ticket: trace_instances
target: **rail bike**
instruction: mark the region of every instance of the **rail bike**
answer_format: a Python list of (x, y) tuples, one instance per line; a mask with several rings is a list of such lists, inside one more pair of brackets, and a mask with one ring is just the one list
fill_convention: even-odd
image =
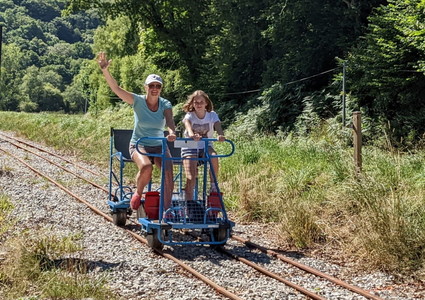
[[(179, 151), (183, 147), (196, 148), (198, 143), (204, 143), (204, 149), (208, 149), (208, 144), (214, 143), (218, 140), (203, 138), (199, 142), (186, 138), (177, 138), (175, 142), (168, 142), (165, 137), (161, 138), (146, 137), (138, 140), (136, 144), (136, 150), (143, 155), (148, 155), (140, 151), (138, 146), (141, 141), (148, 139), (160, 140), (162, 144), (162, 153), (155, 154), (148, 154), (153, 157), (160, 157), (162, 162), (160, 171), (153, 174), (152, 179), (142, 197), (142, 204), (137, 212), (137, 219), (141, 226), (141, 234), (145, 236), (150, 247), (157, 249), (162, 249), (164, 245), (210, 245), (214, 247), (224, 245), (230, 236), (234, 223), (228, 217), (224, 204), (223, 194), (217, 182), (217, 177), (212, 166), (212, 159), (232, 156), (235, 150), (234, 142), (227, 140), (219, 143), (223, 149), (224, 155), (219, 150), (217, 155), (212, 155), (205, 151), (203, 157), (182, 158)], [(128, 150), (128, 146), (131, 136), (131, 130), (121, 130), (111, 129), (111, 143), (109, 197), (108, 201), (114, 224), (121, 226), (125, 225), (127, 217), (132, 214), (130, 207), (130, 200), (134, 192), (130, 186), (125, 185), (123, 172), (126, 163), (131, 162)], [(186, 199), (185, 183), (187, 179), (183, 166), (185, 160), (195, 160), (197, 169), (194, 187), (191, 199)], [(171, 203), (168, 203), (169, 207), (165, 207), (165, 176), (167, 161), (171, 161), (173, 168), (173, 189), (171, 195)], [(171, 153), (171, 157), (166, 156), (167, 146)], [(118, 161), (118, 168), (114, 168), (114, 161)]]

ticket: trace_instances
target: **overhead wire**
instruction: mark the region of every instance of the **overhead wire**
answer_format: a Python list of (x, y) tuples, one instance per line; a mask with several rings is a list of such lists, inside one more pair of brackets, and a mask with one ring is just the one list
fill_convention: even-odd
[[(300, 82), (326, 74), (334, 71), (340, 68), (333, 68), (313, 75), (296, 80), (284, 83), (281, 85), (288, 85)], [(252, 93), (258, 92), (262, 90), (263, 89), (256, 89), (252, 90), (242, 91), (238, 92), (222, 93), (219, 95), (225, 96), (232, 95), (236, 95)], [(109, 96), (112, 99), (119, 99), (119, 97), (115, 96)], [(108, 96), (108, 95), (103, 94), (102, 96)]]
[[(281, 84), (284, 85), (288, 85), (300, 82), (316, 77), (332, 72), (338, 69), (339, 68), (333, 68), (313, 75), (296, 80)], [(220, 95), (233, 95), (251, 93), (260, 91), (263, 89), (254, 89), (256, 90), (252, 90), (239, 92), (225, 93)]]

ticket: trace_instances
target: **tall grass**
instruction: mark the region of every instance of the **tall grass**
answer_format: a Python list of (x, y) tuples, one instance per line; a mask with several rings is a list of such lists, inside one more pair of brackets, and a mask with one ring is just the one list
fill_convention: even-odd
[(235, 156), (221, 162), (221, 172), (226, 190), (231, 193), (230, 206), (241, 219), (276, 223), (280, 237), (290, 245), (300, 248), (314, 247), (318, 245), (338, 247), (341, 253), (362, 258), (366, 265), (383, 270), (395, 272), (412, 272), (419, 276), (423, 276), (425, 233), (425, 154), (422, 150), (415, 153), (402, 153), (395, 151), (385, 151), (372, 147), (364, 147), (363, 152), (363, 173), (359, 176), (355, 175), (351, 148), (326, 136), (316, 137), (295, 137), (289, 135), (285, 137), (269, 137), (257, 138), (240, 142)]
[(353, 246), (360, 249), (359, 253), (371, 260), (374, 264), (389, 270), (396, 270), (400, 272), (411, 271), (423, 272), (423, 265), (425, 257), (425, 183), (425, 158), (424, 153), (405, 155), (398, 153), (389, 154), (375, 149), (367, 149), (365, 165), (366, 165), (365, 174), (344, 186), (344, 198), (347, 212), (356, 226), (355, 240), (353, 238)]
[[(8, 300), (21, 299), (82, 299), (86, 298), (95, 299), (118, 299), (108, 287), (106, 277), (95, 278), (89, 274), (87, 262), (70, 257), (71, 254), (77, 255), (82, 249), (78, 242), (80, 235), (74, 235), (62, 237), (54, 236), (47, 231), (40, 230), (36, 231), (28, 229), (18, 233), (12, 234), (10, 229), (17, 222), (9, 216), (13, 206), (6, 195), (0, 193), (0, 299)], [(0, 170), (0, 178), (5, 178), (11, 171), (2, 166)]]
[[(13, 209), (13, 206), (9, 201), (8, 197), (5, 195), (0, 193), (0, 241), (4, 239), (3, 235), (6, 233), (13, 224), (13, 220), (10, 219), (9, 216), (10, 211)], [(0, 168), (0, 173), (4, 172), (4, 168)], [(2, 175), (0, 175), (1, 179)]]
[[(395, 272), (411, 272), (422, 277), (425, 259), (423, 247), (425, 240), (425, 151), (418, 149), (413, 152), (399, 152), (395, 149), (385, 150), (370, 146), (363, 148), (363, 172), (357, 177), (354, 171), (353, 150), (347, 141), (350, 132), (336, 132), (340, 128), (324, 124), (308, 136), (287, 135), (243, 138), (235, 135), (236, 151), (234, 155), (220, 161), (220, 182), (227, 206), (239, 221), (256, 221), (270, 223), (270, 229), (276, 228), (281, 241), (294, 248), (331, 247), (340, 254), (363, 259), (364, 265)], [(96, 163), (106, 165), (109, 148), (109, 127), (131, 128), (132, 117), (127, 109), (118, 111), (107, 111), (95, 116), (76, 116), (41, 114), (37, 115), (25, 114), (25, 125), (17, 124), (24, 115), (16, 113), (0, 113), (0, 117), (8, 121), (0, 123), (0, 128), (18, 131), (33, 139), (73, 151), (82, 157)], [(49, 127), (49, 134), (39, 127), (40, 119), (45, 119), (43, 124)], [(66, 143), (58, 143), (60, 135), (67, 135)], [(121, 123), (125, 117), (127, 124)]]
[(2, 249), (6, 255), (0, 263), (0, 298), (5, 300), (12, 299), (20, 299), (21, 297), (39, 299), (82, 299), (86, 298), (95, 299), (118, 299), (106, 286), (106, 277), (96, 278), (88, 275), (87, 262), (66, 258), (64, 258), (82, 248), (76, 243), (78, 236), (58, 237), (42, 231), (35, 232), (28, 230), (7, 239)]
[(251, 220), (259, 220), (265, 222), (278, 222), (282, 232), (282, 236), (286, 236), (289, 242), (299, 247), (310, 247), (314, 242), (322, 240), (324, 233), (318, 213), (330, 201), (329, 197), (334, 196), (332, 190), (347, 178), (351, 176), (350, 160), (349, 153), (339, 148), (326, 144), (320, 145), (308, 139), (299, 139), (289, 136), (285, 138), (267, 137), (259, 138), (239, 144), (236, 155), (227, 160), (222, 160), (221, 174), (224, 179), (226, 189), (237, 194), (230, 206), (237, 208), (236, 212), (241, 218)]

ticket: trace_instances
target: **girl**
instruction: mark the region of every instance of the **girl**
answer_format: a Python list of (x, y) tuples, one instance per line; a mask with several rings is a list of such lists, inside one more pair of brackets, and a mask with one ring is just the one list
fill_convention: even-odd
[[(181, 148), (182, 158), (194, 158), (203, 157), (205, 149), (204, 148), (206, 143), (199, 140), (202, 138), (212, 138), (215, 130), (218, 134), (217, 141), (224, 141), (225, 139), (220, 120), (216, 112), (213, 111), (213, 105), (207, 94), (203, 91), (197, 90), (189, 96), (187, 101), (183, 107), (183, 109), (186, 113), (183, 121), (185, 128), (184, 136), (198, 141), (198, 148)], [(193, 200), (193, 191), (195, 186), (197, 174), (197, 160), (192, 160), (184, 159), (183, 163), (186, 175), (185, 200)], [(211, 161), (214, 172), (217, 177), (219, 166), (217, 158), (212, 158)], [(216, 192), (217, 189), (210, 172), (211, 192)], [(210, 142), (207, 150), (209, 154), (217, 155)]]

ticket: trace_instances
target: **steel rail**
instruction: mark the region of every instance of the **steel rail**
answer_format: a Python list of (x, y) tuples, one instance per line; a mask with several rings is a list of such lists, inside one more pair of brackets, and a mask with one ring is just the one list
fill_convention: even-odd
[[(112, 223), (113, 221), (111, 217), (95, 207), (88, 202), (72, 192), (64, 186), (53, 179), (47, 175), (36, 169), (20, 158), (1, 148), (0, 147), (0, 151), (1, 151), (12, 157), (16, 159), (20, 162), (38, 175), (46, 179), (77, 200), (89, 207), (92, 211), (101, 216), (108, 221)], [(172, 255), (164, 252), (157, 249), (154, 249), (157, 253), (177, 263), (184, 269), (193, 275), (213, 288), (218, 292), (232, 300), (243, 300), (241, 298), (222, 287), (215, 283), (211, 280)], [(146, 239), (128, 229), (121, 228), (126, 232), (142, 243), (147, 244)]]
[(378, 300), (384, 300), (378, 296), (372, 294), (358, 287), (349, 284), (339, 279), (324, 273), (318, 270), (298, 262), (289, 258), (270, 249), (268, 249), (260, 245), (254, 243), (248, 240), (241, 237), (236, 236), (232, 236), (231, 238), (246, 245), (246, 246), (257, 249), (264, 253), (268, 254), (296, 267), (310, 273), (323, 278), (340, 286), (352, 291), (365, 297), (369, 299)]
[[(255, 269), (261, 273), (277, 280), (311, 298), (317, 300), (326, 300), (322, 297), (305, 289), (302, 287), (287, 280), (276, 274), (271, 272), (264, 268), (244, 258), (235, 255), (223, 249), (220, 250), (234, 259), (239, 261)], [(108, 193), (108, 190), (98, 185), (68, 169), (58, 164), (43, 156), (38, 154), (31, 150), (23, 147), (11, 141), (6, 141), (18, 148), (29, 152), (37, 156), (58, 167), (65, 171), (70, 173), (81, 179), (102, 190)], [(170, 254), (154, 249), (159, 254), (172, 260), (179, 264), (180, 264), (179, 260), (175, 260)], [(130, 231), (132, 236), (139, 240), (139, 236), (145, 244), (146, 243), (145, 239), (141, 238), (140, 235), (133, 233), (135, 232)], [(213, 285), (214, 283), (205, 277), (203, 279), (199, 278), (204, 281), (206, 280), (210, 281), (206, 284)], [(226, 289), (221, 292), (226, 294)], [(76, 197), (72, 193), (71, 196)], [(136, 222), (131, 222), (136, 225)], [(55, 184), (57, 182), (51, 181)]]
[[(31, 150), (18, 145), (17, 144), (0, 137), (0, 139), (9, 143), (22, 150), (27, 151), (41, 158), (54, 165), (71, 174), (75, 176), (97, 188), (103, 191), (108, 194), (109, 190), (101, 186), (82, 176), (76, 173), (69, 169), (62, 166), (43, 156), (38, 154)], [(132, 224), (137, 225), (141, 226), (133, 220), (129, 220)], [(60, 159), (62, 159), (66, 161), (66, 159), (61, 156), (55, 156)], [(42, 151), (49, 154), (53, 154), (53, 153), (46, 151)]]
[[(239, 261), (255, 269), (261, 273), (277, 280), (315, 300), (326, 300), (323, 297), (311, 292), (306, 289), (287, 280), (274, 273), (273, 273), (262, 267), (244, 258), (239, 257), (223, 249), (221, 251), (234, 259)], [(33, 151), (9, 141), (8, 142), (18, 148), (29, 152), (68, 172), (89, 183), (96, 187), (108, 192), (106, 189), (94, 183), (64, 167), (38, 154)], [(44, 177), (75, 198), (84, 204), (88, 204), (87, 201), (69, 192), (70, 191), (54, 180), (31, 167), (30, 165), (16, 157), (15, 157), (28, 167), (39, 175)], [(216, 284), (206, 277), (192, 269), (191, 273), (198, 278), (214, 288), (224, 295), (231, 298), (233, 295), (227, 295), (228, 291), (219, 286), (213, 286)], [(189, 267), (179, 260), (167, 252), (156, 249), (153, 249), (162, 256), (172, 260), (187, 270)], [(130, 230), (124, 229), (135, 238), (143, 243), (147, 244), (147, 241), (139, 235)], [(101, 215), (109, 221), (112, 222), (112, 218), (109, 216), (104, 214), (103, 212), (99, 213), (98, 209), (90, 207), (94, 212)]]
[(319, 300), (326, 300), (326, 298), (324, 298), (292, 282), (285, 279), (279, 275), (275, 273), (271, 272), (255, 263), (249, 260), (232, 253), (228, 251), (223, 248), (218, 248), (219, 251), (222, 252), (236, 260), (237, 260), (255, 269), (261, 273), (277, 280), (292, 288), (293, 288), (312, 299)]
[(41, 151), (64, 160), (65, 161), (71, 164), (75, 165), (80, 168), (91, 173), (92, 174), (98, 176), (99, 174), (93, 171), (70, 160), (60, 156), (56, 154), (44, 149), (26, 142), (27, 141), (24, 141), (15, 137), (9, 136), (3, 133), (0, 133), (0, 135), (2, 135), (10, 139), (13, 139), (17, 141), (30, 147), (35, 148)]
[[(109, 190), (86, 178), (76, 173), (69, 169), (64, 167), (45, 157), (29, 149), (23, 147), (13, 142), (5, 140), (4, 139), (0, 137), (0, 139), (4, 140), (18, 148), (29, 152), (43, 159), (61, 169), (85, 181), (97, 188), (109, 193)], [(62, 159), (66, 161), (66, 159), (60, 156), (55, 156), (58, 158)], [(45, 151), (42, 152), (47, 152), (48, 154), (52, 154), (52, 153)]]

